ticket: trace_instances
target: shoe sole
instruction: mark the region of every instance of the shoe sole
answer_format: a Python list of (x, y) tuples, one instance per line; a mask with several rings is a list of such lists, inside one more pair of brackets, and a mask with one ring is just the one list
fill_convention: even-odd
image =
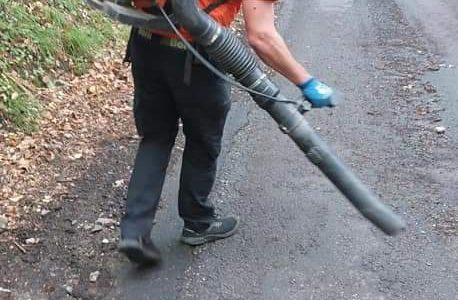
[(141, 248), (137, 241), (122, 241), (118, 247), (118, 251), (122, 253), (132, 262), (137, 263), (143, 265), (148, 265), (155, 264), (160, 262), (160, 257), (158, 253), (148, 252)]
[(197, 246), (201, 245), (218, 240), (227, 238), (235, 234), (238, 228), (239, 224), (239, 220), (237, 220), (237, 222), (233, 229), (223, 234), (215, 234), (198, 237), (183, 237), (183, 235), (180, 239), (182, 243), (192, 246)]

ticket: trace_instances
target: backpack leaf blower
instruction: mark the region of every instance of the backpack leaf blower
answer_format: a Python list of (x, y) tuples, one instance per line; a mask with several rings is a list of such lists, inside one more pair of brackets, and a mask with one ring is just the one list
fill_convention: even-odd
[[(248, 91), (256, 103), (269, 114), (279, 125), (281, 131), (289, 136), (305, 154), (310, 161), (318, 167), (360, 212), (364, 216), (384, 232), (389, 235), (394, 235), (406, 227), (404, 221), (390, 209), (379, 201), (375, 194), (362, 183), (348, 167), (341, 161), (318, 135), (303, 116), (304, 108), (293, 101), (288, 100), (281, 94), (279, 89), (260, 68), (256, 58), (230, 30), (222, 27), (198, 7), (197, 0), (170, 0), (173, 14), (167, 15), (161, 7), (162, 15), (155, 15), (140, 11), (130, 7), (130, 1), (123, 1), (129, 5), (123, 5), (109, 1), (93, 0), (87, 0), (91, 6), (104, 12), (110, 17), (121, 22), (137, 27), (174, 31), (179, 34), (175, 26), (180, 26), (189, 32), (193, 38), (224, 71), (232, 75), (236, 79), (234, 84)], [(207, 61), (205, 65), (218, 72), (210, 67)], [(232, 83), (233, 79), (225, 78)], [(193, 47), (187, 43), (188, 47)]]

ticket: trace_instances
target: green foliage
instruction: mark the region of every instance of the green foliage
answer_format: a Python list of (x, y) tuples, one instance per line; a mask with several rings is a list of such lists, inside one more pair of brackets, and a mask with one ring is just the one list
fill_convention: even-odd
[(61, 29), (65, 28), (67, 24), (67, 19), (65, 14), (59, 10), (53, 7), (46, 7), (44, 10), (46, 17), (56, 28)]
[(37, 127), (37, 122), (40, 112), (40, 106), (38, 101), (34, 98), (22, 93), (17, 95), (17, 97), (6, 102), (6, 108), (8, 112), (9, 118), (15, 125), (19, 129), (24, 132), (29, 133), (35, 131)]
[[(118, 28), (113, 26), (110, 21), (98, 13), (87, 8), (84, 0), (52, 0), (32, 1), (24, 0), (20, 1), (0, 0), (0, 74), (10, 74), (13, 70), (24, 80), (38, 87), (44, 86), (43, 77), (59, 66), (66, 66), (66, 71), (73, 72), (79, 75), (85, 72), (90, 63), (104, 51), (106, 45), (120, 37), (125, 37)], [(4, 115), (20, 129), (29, 128), (29, 121), (24, 121), (38, 116), (36, 101), (28, 94), (20, 91), (11, 79), (6, 80), (4, 76), (0, 78), (0, 115)], [(27, 105), (32, 106), (27, 110)]]
[(77, 72), (82, 74), (85, 70), (87, 61), (91, 59), (98, 51), (98, 45), (102, 44), (105, 39), (102, 33), (91, 27), (75, 27), (65, 33), (63, 37), (65, 50), (73, 59), (76, 64)]
[(10, 78), (4, 74), (0, 74), (0, 95), (4, 96), (0, 99), (4, 100), (0, 102), (0, 108), (6, 111), (10, 120), (19, 129), (25, 132), (31, 132), (37, 128), (37, 121), (40, 111), (40, 105), (38, 101), (25, 90), (17, 84)]

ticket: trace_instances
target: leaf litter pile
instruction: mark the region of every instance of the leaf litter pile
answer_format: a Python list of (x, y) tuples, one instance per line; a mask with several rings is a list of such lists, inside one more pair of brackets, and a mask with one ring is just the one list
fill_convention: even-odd
[[(3, 257), (0, 262), (3, 270), (0, 274), (0, 288), (17, 287), (15, 281), (24, 281), (23, 274), (6, 274), (8, 268), (3, 268), (10, 264), (11, 269), (20, 268), (15, 259), (22, 256), (22, 261), (26, 266), (30, 261), (26, 254), (34, 255), (34, 248), (40, 249), (40, 244), (46, 243), (46, 248), (50, 251), (49, 241), (42, 241), (38, 236), (40, 232), (45, 232), (51, 236), (60, 235), (45, 227), (51, 222), (59, 229), (63, 226), (54, 215), (57, 209), (71, 205), (64, 203), (73, 197), (72, 193), (77, 181), (88, 168), (91, 161), (97, 160), (96, 154), (104, 141), (136, 140), (131, 114), (132, 84), (128, 66), (122, 63), (121, 54), (118, 50), (107, 51), (104, 57), (93, 64), (85, 76), (75, 76), (70, 73), (62, 75), (59, 79), (60, 85), (53, 88), (33, 89), (34, 94), (43, 103), (44, 111), (37, 132), (30, 134), (0, 130), (0, 251)], [(117, 224), (102, 220), (102, 224), (85, 225), (85, 231), (91, 233), (101, 231), (101, 226), (109, 225), (112, 231)], [(113, 181), (113, 188), (124, 188), (124, 180)], [(66, 241), (65, 248), (74, 246), (71, 241)]]
[[(22, 221), (26, 220), (27, 214), (43, 213), (49, 203), (57, 199), (67, 192), (73, 178), (60, 178), (62, 166), (75, 163), (79, 160), (90, 158), (94, 156), (94, 151), (98, 141), (111, 138), (133, 132), (130, 127), (131, 97), (131, 85), (128, 70), (119, 57), (119, 53), (107, 53), (103, 60), (96, 63), (87, 75), (79, 77), (68, 75), (60, 80), (64, 86), (52, 89), (36, 90), (38, 96), (46, 106), (46, 110), (40, 124), (40, 130), (30, 135), (0, 131), (0, 203), (0, 214), (3, 219), (8, 219), (8, 229), (12, 230), (20, 226)], [(53, 161), (59, 161), (59, 165), (53, 168)], [(47, 191), (48, 187), (52, 187), (52, 191)]]

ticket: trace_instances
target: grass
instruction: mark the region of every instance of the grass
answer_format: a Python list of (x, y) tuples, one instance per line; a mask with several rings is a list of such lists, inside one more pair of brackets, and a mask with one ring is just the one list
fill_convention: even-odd
[(37, 129), (37, 123), (40, 112), (40, 103), (25, 89), (17, 84), (15, 80), (9, 78), (6, 74), (2, 73), (0, 76), (0, 93), (3, 97), (0, 100), (0, 110), (7, 114), (8, 119), (18, 128), (27, 133), (31, 132)]
[[(0, 0), (0, 75), (0, 116), (4, 117), (3, 121), (13, 125), (16, 129), (27, 131), (35, 129), (39, 115), (40, 107), (38, 100), (34, 98), (32, 94), (24, 90), (15, 80), (16, 76), (8, 76), (14, 73), (27, 83), (39, 87), (45, 87), (47, 83), (43, 79), (53, 72), (49, 72), (63, 65), (72, 67), (64, 71), (73, 72), (78, 75), (84, 74), (90, 64), (102, 54), (106, 46), (125, 36), (122, 29), (112, 26), (111, 22), (100, 14), (86, 7), (83, 0), (46, 0), (36, 1), (24, 0), (20, 1)], [(61, 62), (73, 62), (63, 64)]]

